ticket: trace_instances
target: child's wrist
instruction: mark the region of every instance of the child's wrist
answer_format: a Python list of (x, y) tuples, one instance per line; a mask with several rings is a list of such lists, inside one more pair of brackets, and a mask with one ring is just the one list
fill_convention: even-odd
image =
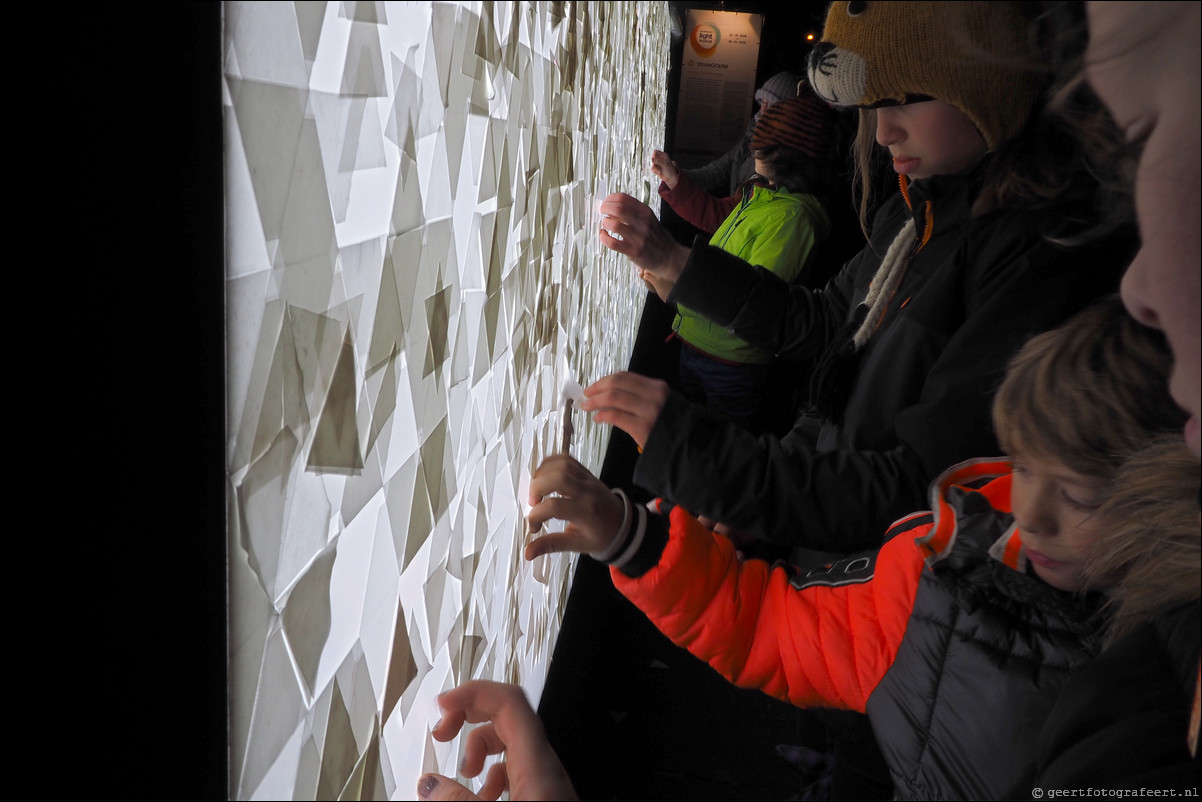
[(611, 492), (623, 502), (623, 516), (622, 521), (609, 544), (603, 550), (590, 552), (589, 556), (603, 563), (620, 566), (629, 560), (638, 550), (646, 524), (645, 513), (640, 506), (633, 505), (627, 495), (618, 487)]

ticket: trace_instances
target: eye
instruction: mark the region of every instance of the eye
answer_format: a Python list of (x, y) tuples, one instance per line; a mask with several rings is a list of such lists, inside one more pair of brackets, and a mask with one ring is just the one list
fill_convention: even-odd
[(1077, 498), (1062, 489), (1060, 494), (1063, 501), (1071, 508), (1082, 513), (1092, 513), (1097, 511), (1101, 505), (1100, 503), (1083, 501)]
[(847, 9), (847, 14), (851, 17), (858, 17), (866, 11), (868, 7), (868, 2), (859, 1), (848, 2)]

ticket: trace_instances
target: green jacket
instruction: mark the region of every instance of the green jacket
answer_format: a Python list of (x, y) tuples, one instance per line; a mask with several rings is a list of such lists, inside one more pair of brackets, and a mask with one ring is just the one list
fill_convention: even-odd
[[(753, 265), (761, 266), (790, 282), (800, 273), (813, 248), (830, 232), (830, 221), (826, 212), (814, 195), (794, 193), (755, 185), (713, 234), (710, 244)], [(772, 355), (737, 338), (725, 328), (693, 312), (679, 304), (673, 327), (679, 337), (691, 345), (719, 359), (744, 364), (762, 364), (771, 361)]]

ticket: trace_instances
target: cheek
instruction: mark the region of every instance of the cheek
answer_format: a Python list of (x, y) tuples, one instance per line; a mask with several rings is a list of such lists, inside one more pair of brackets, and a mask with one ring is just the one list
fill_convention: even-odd
[(1175, 391), (1188, 396), (1177, 400), (1191, 404), (1191, 413), (1199, 414), (1199, 377), (1202, 372), (1202, 267), (1199, 260), (1202, 249), (1202, 234), (1198, 222), (1201, 214), (1198, 186), (1183, 186), (1181, 182), (1161, 177), (1143, 175), (1136, 182), (1136, 203), (1143, 246), (1124, 277), (1122, 288), (1124, 299), (1137, 319), (1164, 330), (1173, 351), (1179, 385)]
[(935, 151), (942, 154), (951, 167), (951, 172), (958, 172), (974, 166), (986, 152), (987, 148), (983, 138), (966, 116), (960, 115), (952, 121), (932, 145)]

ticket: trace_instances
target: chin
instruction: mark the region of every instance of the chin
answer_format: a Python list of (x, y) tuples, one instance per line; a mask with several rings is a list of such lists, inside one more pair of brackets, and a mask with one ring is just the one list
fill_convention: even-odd
[(1073, 576), (1067, 576), (1061, 573), (1051, 571), (1038, 565), (1034, 565), (1034, 570), (1037, 577), (1046, 584), (1058, 590), (1071, 593), (1080, 590), (1081, 584), (1079, 577)]

